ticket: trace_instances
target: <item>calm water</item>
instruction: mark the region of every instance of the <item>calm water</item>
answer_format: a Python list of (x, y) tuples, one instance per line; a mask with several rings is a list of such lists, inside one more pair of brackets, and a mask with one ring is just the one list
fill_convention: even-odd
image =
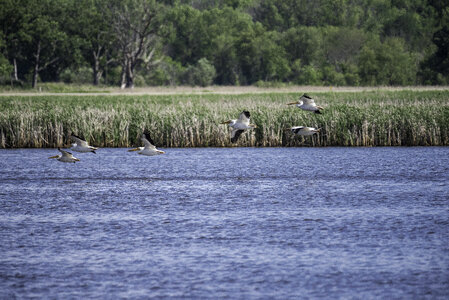
[(297, 148), (165, 149), (167, 154), (155, 157), (143, 157), (122, 149), (101, 149), (95, 154), (75, 153), (82, 162), (70, 165), (46, 158), (59, 152), (53, 149), (0, 150), (0, 298), (62, 298), (122, 298), (259, 299), (328, 298), (449, 299), (449, 147), (428, 148)]

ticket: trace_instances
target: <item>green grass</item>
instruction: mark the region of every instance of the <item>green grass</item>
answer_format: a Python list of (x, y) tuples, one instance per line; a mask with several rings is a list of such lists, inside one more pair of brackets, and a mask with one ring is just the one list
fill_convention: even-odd
[[(309, 93), (325, 108), (321, 116), (285, 104), (297, 99), (298, 93), (277, 93), (230, 95), (206, 94), (150, 96), (146, 95), (18, 96), (0, 96), (0, 148), (7, 148), (67, 146), (70, 142), (69, 137), (72, 133), (85, 137), (92, 145), (102, 147), (127, 147), (140, 145), (140, 134), (144, 128), (149, 130), (156, 145), (160, 147), (222, 147), (231, 146), (228, 128), (218, 122), (237, 117), (242, 110), (250, 110), (252, 121), (259, 127), (242, 135), (236, 146), (406, 146), (449, 145), (449, 91), (392, 91), (380, 90), (360, 92), (323, 92)], [(321, 134), (315, 137), (297, 137), (283, 129), (299, 125), (323, 128)]]

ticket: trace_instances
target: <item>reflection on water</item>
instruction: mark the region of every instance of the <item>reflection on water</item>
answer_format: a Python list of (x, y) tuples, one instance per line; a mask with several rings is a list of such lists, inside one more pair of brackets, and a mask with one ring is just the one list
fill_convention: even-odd
[(178, 298), (275, 298), (282, 299), (299, 297), (366, 298), (447, 298), (449, 294), (449, 185), (449, 147), (433, 148), (292, 148), (167, 149), (166, 154), (154, 157), (143, 157), (122, 149), (100, 149), (96, 154), (78, 154), (79, 164), (66, 164), (46, 159), (58, 151), (51, 149), (0, 150), (0, 290), (5, 298), (66, 298), (143, 297)]

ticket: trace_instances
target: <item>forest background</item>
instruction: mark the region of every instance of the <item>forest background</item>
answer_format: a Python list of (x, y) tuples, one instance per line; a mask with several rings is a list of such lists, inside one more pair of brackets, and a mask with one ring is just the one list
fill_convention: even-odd
[(370, 86), (387, 85), (449, 85), (449, 2), (442, 0), (241, 0), (190, 1), (176, 0), (155, 1), (151, 0), (0, 0), (0, 82), (4, 85), (24, 88), (36, 86), (38, 82), (59, 82), (113, 86), (132, 88), (136, 86), (163, 86), (253, 85), (266, 87), (288, 85)]

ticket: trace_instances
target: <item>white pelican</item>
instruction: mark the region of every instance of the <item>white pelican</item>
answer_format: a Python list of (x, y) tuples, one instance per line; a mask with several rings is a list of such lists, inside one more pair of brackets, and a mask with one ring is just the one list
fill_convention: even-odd
[(71, 135), (71, 138), (76, 141), (73, 143), (71, 148), (70, 149), (74, 151), (86, 153), (84, 152), (91, 152), (95, 154), (96, 154), (95, 150), (99, 149), (98, 148), (90, 146), (88, 144), (85, 140), (75, 135)]
[(231, 135), (231, 142), (233, 143), (237, 142), (237, 141), (239, 137), (245, 130), (253, 128), (256, 128), (257, 126), (253, 124), (250, 124), (250, 113), (247, 111), (243, 111), (238, 118), (235, 123), (231, 126), (232, 130)]
[(285, 130), (289, 130), (295, 134), (303, 136), (310, 136), (319, 133), (321, 129), (319, 128), (317, 129), (313, 127), (297, 126), (295, 126), (287, 129)]
[(75, 163), (76, 161), (80, 161), (80, 160), (72, 155), (72, 153), (62, 150), (58, 147), (58, 149), (62, 154), (63, 155), (58, 155), (49, 157), (49, 159), (51, 159), (56, 158), (58, 161), (63, 162), (71, 162)]
[(166, 153), (165, 152), (157, 149), (152, 140), (148, 132), (144, 132), (141, 137), (141, 139), (143, 142), (145, 146), (143, 147), (139, 147), (132, 149), (128, 150), (129, 152), (134, 151), (141, 151), (137, 153), (143, 155), (152, 156), (162, 154)]
[(318, 114), (321, 114), (320, 110), (321, 110), (324, 108), (316, 105), (314, 99), (312, 99), (309, 95), (305, 94), (303, 94), (298, 101), (286, 104), (289, 105), (295, 105), (301, 109), (308, 111), (311, 111)]

